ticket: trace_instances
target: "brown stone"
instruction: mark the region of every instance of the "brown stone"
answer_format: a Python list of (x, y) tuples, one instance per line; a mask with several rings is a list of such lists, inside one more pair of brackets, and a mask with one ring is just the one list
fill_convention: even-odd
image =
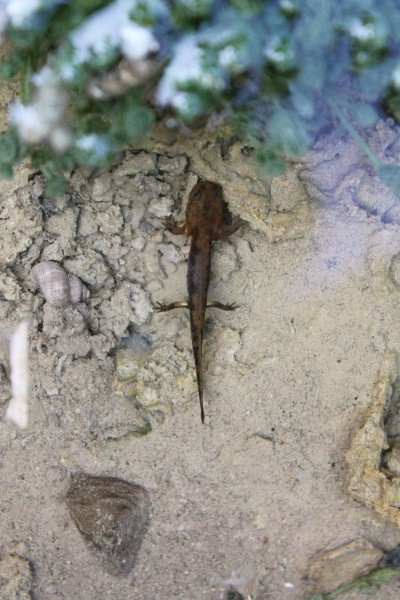
[(318, 554), (312, 559), (309, 567), (308, 576), (312, 592), (325, 593), (333, 590), (352, 581), (376, 568), (378, 562), (383, 554), (381, 550), (376, 547), (364, 538), (359, 538), (349, 543), (329, 551)]

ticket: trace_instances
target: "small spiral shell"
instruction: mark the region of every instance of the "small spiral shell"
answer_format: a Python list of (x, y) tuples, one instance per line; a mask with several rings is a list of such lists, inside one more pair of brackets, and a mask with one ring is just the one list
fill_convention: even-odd
[(39, 286), (42, 293), (47, 302), (52, 305), (58, 307), (64, 307), (70, 304), (75, 304), (88, 299), (90, 294), (89, 290), (84, 285), (76, 275), (68, 274), (61, 265), (53, 261), (43, 261), (32, 267), (32, 275)]
[(69, 274), (68, 277), (70, 303), (74, 304), (78, 303), (82, 301), (84, 302), (88, 300), (90, 296), (90, 292), (77, 276), (73, 274)]

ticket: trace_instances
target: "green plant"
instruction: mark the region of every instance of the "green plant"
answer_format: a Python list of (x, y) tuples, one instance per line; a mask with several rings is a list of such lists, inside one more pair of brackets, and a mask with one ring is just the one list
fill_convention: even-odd
[(395, 119), (400, 119), (400, 66), (398, 37), (400, 14), (395, 0), (327, 0), (316, 7), (314, 0), (220, 0), (213, 2), (209, 0), (84, 0), (25, 0), (7, 0), (1, 7), (0, 21), (4, 37), (12, 41), (12, 46), (0, 68), (0, 76), (5, 79), (19, 78), (21, 99), (11, 107), (9, 128), (0, 135), (0, 175), (10, 176), (14, 165), (27, 155), (48, 177), (48, 193), (56, 196), (63, 188), (62, 171), (78, 165), (96, 166), (108, 163), (120, 148), (140, 138), (151, 128), (156, 112), (169, 106), (174, 114), (172, 124), (192, 124), (214, 113), (221, 113), (241, 137), (256, 149), (258, 159), (270, 175), (282, 172), (285, 166), (284, 157), (293, 158), (305, 152), (318, 132), (332, 123), (356, 134), (383, 178), (396, 189), (400, 189), (400, 177), (396, 165), (383, 165), (376, 160), (357, 131), (374, 126), (383, 106)]
[(379, 585), (384, 584), (394, 577), (400, 577), (400, 568), (380, 568), (374, 570), (367, 574), (347, 584), (341, 586), (333, 591), (321, 594), (314, 594), (311, 598), (311, 600), (332, 600), (347, 591), (354, 589), (358, 589), (367, 596), (370, 596), (374, 594), (373, 587)]

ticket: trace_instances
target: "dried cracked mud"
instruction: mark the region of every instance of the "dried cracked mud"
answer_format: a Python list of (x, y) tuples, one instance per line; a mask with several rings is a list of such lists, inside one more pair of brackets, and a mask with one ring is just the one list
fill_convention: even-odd
[[(157, 138), (157, 133), (139, 148), (125, 153), (112, 169), (93, 172), (80, 169), (70, 176), (71, 192), (55, 201), (44, 198), (42, 177), (22, 167), (12, 181), (0, 181), (0, 306), (3, 358), (0, 374), (0, 407), (4, 414), (10, 395), (6, 361), (7, 335), (25, 315), (30, 314), (31, 394), (31, 428), (23, 435), (5, 421), (0, 422), (0, 598), (46, 599), (226, 599), (230, 589), (254, 599), (307, 600), (311, 595), (307, 580), (309, 562), (319, 551), (333, 549), (363, 536), (385, 551), (400, 543), (396, 520), (366, 499), (364, 467), (375, 460), (378, 480), (387, 477), (389, 442), (395, 436), (388, 426), (374, 437), (373, 458), (361, 432), (373, 418), (376, 432), (385, 419), (395, 423), (397, 407), (393, 394), (379, 395), (375, 387), (382, 377), (394, 382), (398, 376), (396, 360), (385, 371), (386, 357), (400, 354), (400, 211), (392, 191), (381, 184), (354, 141), (333, 132), (318, 140), (311, 152), (283, 176), (266, 181), (257, 170), (250, 151), (234, 140)], [(233, 313), (208, 310), (204, 351), (206, 425), (200, 421), (187, 311), (155, 313), (154, 303), (185, 299), (187, 239), (164, 232), (162, 221), (172, 213), (181, 218), (197, 176), (221, 182), (232, 213), (238, 214), (249, 223), (227, 240), (215, 243), (210, 298), (241, 306)], [(72, 475), (79, 473), (123, 479), (147, 489), (149, 524), (132, 570), (124, 576), (111, 574), (89, 549), (70, 516), (65, 499)], [(31, 268), (41, 260), (56, 261), (82, 280), (91, 292), (88, 302), (62, 308), (51, 306), (32, 282)], [(395, 164), (399, 132), (390, 121), (380, 123), (367, 142), (380, 159)], [(392, 580), (376, 591), (376, 599), (394, 600), (400, 596), (400, 581)], [(340, 596), (346, 600), (364, 597), (355, 589)]]

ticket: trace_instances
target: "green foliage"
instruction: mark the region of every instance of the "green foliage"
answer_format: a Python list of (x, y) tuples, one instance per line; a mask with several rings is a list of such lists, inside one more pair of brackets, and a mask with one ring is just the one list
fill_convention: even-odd
[(258, 161), (263, 168), (266, 174), (272, 177), (274, 176), (281, 175), (285, 172), (285, 163), (278, 151), (273, 149), (270, 145), (259, 146), (256, 157)]
[(360, 105), (362, 106), (352, 104), (348, 106), (348, 112), (355, 123), (357, 123), (359, 127), (363, 129), (366, 128), (373, 127), (376, 122), (378, 117), (376, 109), (370, 105)]
[(138, 0), (130, 13), (130, 19), (134, 22), (138, 24), (146, 27), (150, 27), (156, 24), (157, 20), (157, 12), (154, 5), (149, 3), (144, 0)]
[[(31, 75), (44, 64), (46, 57), (52, 54), (52, 50), (65, 38), (65, 33), (73, 30), (77, 27), (94, 11), (107, 5), (107, 0), (91, 0), (68, 2), (50, 2), (44, 2), (45, 8), (39, 8), (35, 16), (22, 26), (18, 27), (9, 25), (6, 31), (7, 37), (12, 41), (14, 48), (0, 66), (0, 79), (9, 80), (19, 75), (21, 95), (22, 101), (29, 101), (31, 94)], [(59, 51), (64, 60), (68, 60), (68, 53), (61, 43)]]
[(0, 134), (0, 176), (7, 178), (12, 177), (12, 166), (17, 163), (24, 157), (26, 149), (24, 144), (21, 143), (16, 132), (12, 127), (6, 131), (1, 133)]
[(108, 165), (117, 150), (117, 147), (109, 136), (95, 133), (91, 133), (78, 138), (75, 148), (75, 157), (78, 164), (90, 167), (103, 166)]
[(291, 111), (278, 107), (271, 115), (268, 124), (268, 138), (271, 145), (289, 157), (295, 157), (300, 155), (307, 150), (309, 141), (305, 129), (297, 123), (295, 117)]
[(231, 0), (230, 2), (231, 6), (241, 12), (249, 14), (255, 14), (259, 13), (262, 9), (265, 0)]
[(384, 20), (369, 12), (364, 12), (360, 19), (353, 22), (350, 28), (350, 34), (352, 41), (352, 56), (353, 68), (357, 71), (361, 72), (366, 68), (376, 64), (389, 52), (389, 36)]
[(390, 86), (388, 92), (383, 101), (383, 103), (388, 112), (397, 120), (400, 121), (400, 90), (396, 89), (394, 86)]
[(15, 130), (9, 130), (0, 134), (0, 161), (3, 163), (13, 164), (19, 157), (21, 151), (19, 140), (16, 134)]
[(143, 104), (138, 94), (133, 94), (125, 97), (116, 102), (108, 114), (112, 114), (111, 123), (109, 131), (111, 136), (120, 144), (127, 144), (131, 141), (139, 138), (145, 135), (152, 128), (154, 117), (153, 112)]
[(44, 192), (47, 198), (55, 198), (60, 195), (66, 192), (68, 188), (68, 184), (64, 178), (60, 176), (51, 176), (47, 178)]
[[(349, 0), (340, 3), (330, 0), (320, 3), (315, 11), (315, 0), (170, 0), (140, 0), (118, 4), (109, 0), (38, 0), (37, 6), (19, 20), (9, 20), (4, 33), (14, 44), (0, 66), (0, 78), (7, 80), (18, 77), (22, 101), (38, 113), (37, 131), (30, 132), (35, 111), (19, 111), (18, 117), (0, 139), (0, 175), (11, 176), (13, 164), (29, 155), (33, 165), (49, 176), (49, 194), (63, 189), (59, 173), (78, 164), (94, 166), (106, 164), (119, 149), (146, 134), (154, 122), (156, 108), (168, 108), (175, 113), (175, 122), (194, 125), (213, 113), (222, 113), (241, 137), (254, 147), (260, 163), (271, 176), (283, 172), (285, 158), (295, 158), (304, 153), (321, 130), (334, 122), (352, 135), (370, 158), (383, 181), (400, 193), (400, 180), (397, 167), (380, 163), (366, 144), (360, 131), (374, 126), (383, 106), (395, 119), (400, 120), (400, 47), (398, 40), (400, 17), (396, 0)], [(159, 81), (148, 87), (146, 79), (111, 96), (87, 94), (91, 83), (116, 72), (127, 51), (117, 33), (121, 28), (114, 16), (116, 6), (126, 11), (124, 25), (135, 24), (128, 40), (128, 52), (139, 53), (146, 37), (152, 36), (156, 43), (148, 45), (148, 53), (159, 65)], [(49, 123), (39, 109), (42, 102), (48, 102), (51, 110), (58, 106), (59, 116)], [(40, 80), (41, 69), (45, 64), (57, 81), (48, 90)], [(89, 32), (88, 24), (101, 15), (106, 11), (106, 20), (93, 28), (91, 41), (85, 46)], [(143, 57), (129, 59), (143, 67)], [(135, 35), (143, 36), (135, 47)]]
[(176, 0), (172, 3), (171, 10), (171, 14), (174, 24), (180, 29), (185, 29), (196, 28), (199, 24), (210, 16), (213, 8), (214, 0)]
[(374, 586), (384, 584), (394, 577), (400, 577), (400, 568), (378, 568), (363, 576), (347, 584), (341, 586), (330, 592), (312, 595), (310, 600), (333, 600), (345, 592), (353, 589), (357, 589), (362, 593), (366, 595), (373, 595), (374, 591)]
[(395, 165), (385, 164), (381, 164), (378, 169), (378, 174), (381, 181), (386, 185), (392, 188), (399, 196), (400, 186), (400, 171)]

